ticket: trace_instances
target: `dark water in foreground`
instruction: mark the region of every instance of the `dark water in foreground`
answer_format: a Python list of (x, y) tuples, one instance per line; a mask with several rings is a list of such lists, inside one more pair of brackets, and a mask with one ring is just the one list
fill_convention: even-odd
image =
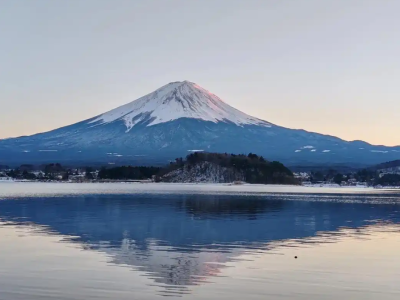
[(41, 299), (153, 299), (164, 297), (199, 299), (400, 299), (400, 194), (303, 195), (264, 195), (143, 194), (91, 194), (61, 195), (0, 195), (0, 300)]

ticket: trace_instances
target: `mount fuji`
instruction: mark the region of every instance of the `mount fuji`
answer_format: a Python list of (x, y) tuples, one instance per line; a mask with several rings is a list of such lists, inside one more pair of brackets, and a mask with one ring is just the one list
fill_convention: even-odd
[(53, 162), (82, 164), (164, 164), (177, 157), (186, 156), (189, 152), (198, 151), (240, 153), (256, 153), (270, 160), (278, 160), (288, 165), (311, 164), (336, 164), (371, 165), (400, 158), (400, 147), (375, 146), (362, 141), (346, 141), (336, 137), (282, 127), (248, 115), (232, 107), (213, 94), (194, 83), (187, 81), (170, 83), (132, 102), (87, 120), (51, 131), (34, 135), (0, 140), (0, 164), (42, 163)]

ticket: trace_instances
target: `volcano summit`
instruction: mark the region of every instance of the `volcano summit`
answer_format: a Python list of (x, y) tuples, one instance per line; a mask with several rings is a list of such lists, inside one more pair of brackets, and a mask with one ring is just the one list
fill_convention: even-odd
[(185, 156), (192, 151), (226, 152), (233, 153), (256, 153), (270, 160), (279, 160), (286, 164), (336, 164), (343, 163), (355, 165), (368, 165), (400, 158), (400, 147), (375, 146), (361, 141), (345, 141), (336, 137), (278, 126), (246, 114), (232, 107), (213, 94), (194, 83), (187, 81), (170, 83), (132, 102), (90, 119), (51, 131), (34, 135), (0, 140), (0, 164), (40, 163), (53, 162), (84, 164), (136, 164), (165, 163), (177, 157)]

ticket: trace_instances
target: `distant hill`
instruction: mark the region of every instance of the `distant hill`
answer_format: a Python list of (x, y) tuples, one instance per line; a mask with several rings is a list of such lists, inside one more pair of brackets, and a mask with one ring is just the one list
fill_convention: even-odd
[(223, 153), (214, 153), (196, 152), (187, 156), (186, 160), (177, 159), (176, 162), (171, 164), (169, 169), (164, 170), (164, 174), (161, 173), (160, 180), (170, 182), (198, 182), (221, 183), (227, 183), (237, 181), (241, 181), (249, 183), (268, 184), (297, 184), (297, 180), (294, 177), (292, 172), (282, 164), (276, 161), (270, 162), (266, 160), (261, 156), (251, 153), (248, 155), (239, 155)]
[(357, 165), (335, 164), (325, 164), (323, 165), (303, 165), (289, 166), (290, 170), (294, 172), (315, 172), (319, 171), (324, 173), (325, 172), (329, 170), (334, 170), (343, 174), (351, 173), (356, 172), (361, 169), (365, 169), (365, 165)]
[(392, 168), (396, 168), (400, 167), (400, 160), (393, 160), (395, 161), (391, 161), (379, 164), (372, 167), (372, 169), (377, 170), (388, 169)]

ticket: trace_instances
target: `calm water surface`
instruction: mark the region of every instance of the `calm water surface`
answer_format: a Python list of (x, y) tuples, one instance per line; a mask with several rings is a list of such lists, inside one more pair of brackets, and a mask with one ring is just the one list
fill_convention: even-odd
[(22, 184), (0, 183), (0, 300), (33, 299), (155, 299), (159, 298), (216, 299), (400, 299), (400, 195), (395, 191), (350, 190), (305, 190), (300, 188), (201, 186), (110, 184)]

